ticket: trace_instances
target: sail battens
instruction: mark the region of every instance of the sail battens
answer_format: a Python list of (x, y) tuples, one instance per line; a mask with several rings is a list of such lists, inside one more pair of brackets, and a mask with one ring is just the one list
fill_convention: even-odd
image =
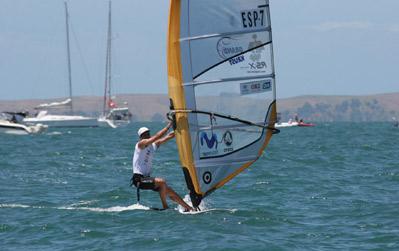
[(268, 75), (253, 76), (241, 77), (231, 78), (227, 78), (215, 80), (201, 81), (194, 81), (190, 83), (184, 83), (183, 86), (195, 86), (208, 84), (212, 84), (224, 82), (244, 81), (247, 80), (264, 79), (269, 78), (273, 78), (276, 76), (273, 74), (266, 74)]
[(199, 36), (187, 37), (186, 37), (179, 39), (180, 42), (191, 41), (205, 39), (219, 37), (226, 37), (239, 35), (252, 33), (257, 32), (270, 32), (271, 30), (271, 26), (268, 26), (268, 27), (256, 29), (249, 31), (239, 31), (222, 33), (212, 34), (207, 34)]

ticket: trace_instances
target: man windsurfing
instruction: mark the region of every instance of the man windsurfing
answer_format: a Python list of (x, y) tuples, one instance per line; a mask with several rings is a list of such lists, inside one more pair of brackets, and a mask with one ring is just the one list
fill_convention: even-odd
[(166, 199), (167, 195), (172, 200), (179, 204), (187, 211), (192, 211), (193, 209), (171, 188), (167, 184), (163, 178), (155, 177), (151, 177), (152, 161), (154, 152), (162, 145), (174, 137), (174, 132), (171, 132), (165, 136), (172, 124), (171, 121), (166, 127), (159, 131), (153, 136), (150, 135), (150, 130), (145, 127), (141, 127), (138, 131), (139, 140), (135, 146), (132, 164), (133, 164), (133, 176), (131, 180), (133, 185), (139, 189), (148, 190), (152, 190), (159, 193), (164, 210), (168, 208), (168, 205)]

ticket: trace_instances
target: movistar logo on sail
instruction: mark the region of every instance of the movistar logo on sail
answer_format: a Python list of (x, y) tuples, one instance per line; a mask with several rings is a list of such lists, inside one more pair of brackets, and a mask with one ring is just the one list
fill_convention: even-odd
[[(233, 134), (228, 130), (226, 131), (222, 131), (210, 132), (202, 131), (199, 138), (200, 144), (200, 157), (204, 158), (205, 157), (214, 157), (227, 154), (234, 151), (233, 140)], [(220, 141), (217, 139), (221, 139)]]
[(218, 143), (217, 139), (217, 135), (213, 133), (210, 139), (208, 138), (208, 134), (206, 132), (202, 132), (200, 138), (200, 142), (202, 147), (205, 143), (209, 149), (213, 149), (215, 146), (215, 149), (217, 149)]

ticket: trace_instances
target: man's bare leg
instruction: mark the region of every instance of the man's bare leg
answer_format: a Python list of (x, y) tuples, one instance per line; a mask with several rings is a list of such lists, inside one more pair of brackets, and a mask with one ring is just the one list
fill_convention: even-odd
[(187, 210), (189, 211), (193, 211), (194, 209), (187, 204), (173, 189), (166, 185), (166, 191), (168, 196), (174, 201), (179, 204)]
[(164, 209), (167, 209), (168, 207), (166, 199), (167, 193), (167, 188), (165, 180), (159, 178), (155, 178), (155, 184), (159, 189), (159, 193), (162, 204)]

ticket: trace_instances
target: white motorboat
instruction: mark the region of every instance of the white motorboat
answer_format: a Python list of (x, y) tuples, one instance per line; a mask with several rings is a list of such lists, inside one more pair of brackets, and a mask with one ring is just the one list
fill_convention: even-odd
[(299, 125), (299, 123), (295, 121), (290, 120), (287, 122), (281, 122), (275, 123), (275, 128), (279, 128), (294, 127)]
[(10, 113), (2, 113), (0, 116), (0, 132), (2, 133), (13, 134), (24, 135), (31, 134), (40, 133), (46, 130), (47, 126), (42, 124), (26, 125), (18, 123), (18, 122), (16, 118), (16, 114)]
[(0, 132), (10, 134), (17, 134), (22, 135), (39, 133), (42, 132), (47, 129), (47, 126), (42, 124), (38, 124), (30, 126), (25, 125), (11, 122), (6, 120), (1, 120), (0, 118)]
[[(103, 111), (102, 115), (98, 118), (98, 122), (99, 126), (104, 127), (108, 127), (115, 128), (129, 124), (132, 116), (130, 112), (128, 107), (118, 107), (114, 99), (111, 95), (111, 82), (112, 78), (111, 69), (111, 53), (112, 49), (111, 44), (112, 40), (111, 7), (111, 2), (109, 2), (108, 25), (107, 40), (106, 63), (104, 92), (103, 107)], [(124, 104), (127, 105), (127, 103)]]

